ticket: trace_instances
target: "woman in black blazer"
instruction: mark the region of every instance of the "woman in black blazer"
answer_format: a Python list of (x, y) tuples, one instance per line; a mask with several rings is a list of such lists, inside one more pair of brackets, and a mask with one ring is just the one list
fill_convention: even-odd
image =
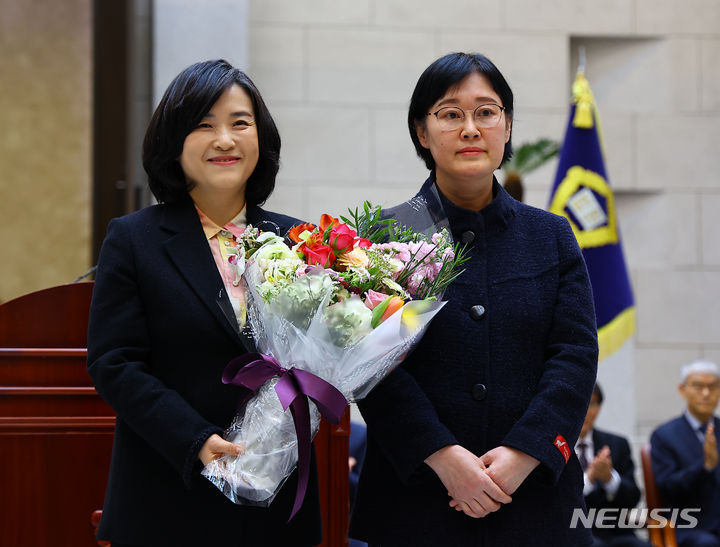
[(410, 102), (408, 128), (418, 154), (431, 172), (418, 198), (441, 201), (454, 237), (469, 246), (465, 272), (446, 289), (445, 304), (412, 354), (358, 405), (367, 423), (367, 448), (352, 518), (351, 536), (382, 547), (583, 546), (592, 542), (588, 529), (570, 527), (574, 509), (584, 510), (582, 470), (572, 449), (582, 426), (595, 379), (597, 344), (592, 295), (583, 257), (567, 220), (516, 201), (495, 181), (494, 172), (511, 154), (510, 141), (513, 117), (513, 93), (495, 64), (480, 54), (452, 53), (433, 62), (420, 77)]
[(88, 345), (88, 370), (99, 393), (117, 413), (112, 460), (98, 539), (110, 540), (113, 546), (311, 546), (322, 540), (315, 466), (304, 504), (293, 520), (288, 523), (297, 481), (293, 473), (269, 508), (235, 505), (199, 473), (205, 463), (224, 454), (235, 454), (240, 448), (220, 437), (237, 411), (238, 389), (221, 383), (222, 370), (230, 360), (247, 351), (237, 333), (233, 309), (242, 323), (243, 296), (220, 276), (226, 270), (218, 240), (247, 223), (265, 230), (272, 228), (282, 234), (300, 221), (259, 208), (273, 190), (279, 165), (280, 138), (272, 118), (254, 84), (244, 73), (221, 60), (193, 64), (172, 81), (151, 119), (144, 141), (143, 160), (151, 189), (160, 204), (111, 221), (100, 255), (90, 314)]

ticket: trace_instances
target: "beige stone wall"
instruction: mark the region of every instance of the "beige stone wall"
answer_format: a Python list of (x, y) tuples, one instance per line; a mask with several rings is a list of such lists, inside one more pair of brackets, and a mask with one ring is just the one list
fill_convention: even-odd
[[(612, 427), (634, 435), (636, 444), (644, 442), (653, 426), (679, 412), (684, 404), (675, 390), (681, 364), (700, 356), (720, 361), (720, 225), (717, 220), (720, 203), (720, 2), (714, 0), (311, 0), (250, 0), (250, 71), (276, 117), (284, 141), (278, 189), (268, 206), (312, 221), (323, 211), (338, 213), (368, 197), (381, 204), (395, 204), (413, 195), (427, 173), (416, 156), (405, 127), (407, 104), (419, 73), (435, 58), (452, 50), (480, 51), (495, 61), (508, 79), (516, 95), (513, 141), (518, 144), (544, 135), (562, 141), (567, 120), (568, 102), (580, 44), (586, 47), (588, 76), (596, 96), (602, 118), (610, 183), (615, 188), (620, 225), (637, 301), (638, 326), (628, 363), (605, 376), (609, 404), (603, 412), (607, 418), (615, 407)], [(527, 202), (545, 208), (557, 164), (553, 162), (527, 177)]]
[(92, 62), (91, 33), (91, 0), (0, 0), (0, 116), (2, 128), (0, 135), (0, 300), (5, 301), (29, 292), (72, 281), (90, 267), (91, 255), (91, 80)]

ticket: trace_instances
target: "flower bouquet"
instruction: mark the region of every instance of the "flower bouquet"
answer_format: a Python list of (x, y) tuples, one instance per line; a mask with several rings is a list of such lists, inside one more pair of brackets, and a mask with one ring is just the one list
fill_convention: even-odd
[[(352, 212), (350, 218), (322, 215), (320, 225), (299, 225), (289, 231), (290, 247), (281, 236), (249, 226), (238, 240), (237, 254), (230, 258), (244, 284), (247, 303), (247, 321), (244, 331), (253, 337), (258, 353), (246, 354), (228, 363), (222, 381), (249, 388), (253, 393), (224, 435), (226, 439), (244, 446), (242, 455), (226, 456), (211, 462), (201, 473), (235, 503), (268, 506), (296, 465), (299, 471), (298, 488), (291, 519), (302, 503), (309, 475), (311, 441), (318, 429), (321, 414), (332, 423), (338, 422), (348, 402), (358, 401), (405, 358), (444, 303), (440, 299), (445, 287), (461, 273), (460, 267), (466, 259), (463, 250), (453, 244), (449, 231), (428, 215), (429, 208), (416, 203), (394, 213), (395, 218), (387, 218), (381, 209), (366, 202), (361, 210)], [(407, 222), (424, 226), (416, 232)]]

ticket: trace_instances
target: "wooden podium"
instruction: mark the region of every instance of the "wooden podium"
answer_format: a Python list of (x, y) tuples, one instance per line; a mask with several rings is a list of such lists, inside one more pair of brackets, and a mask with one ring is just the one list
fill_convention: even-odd
[(9, 547), (64, 546), (97, 547), (90, 518), (92, 512), (102, 507), (112, 445), (114, 422), (112, 411), (97, 394), (85, 369), (87, 324), (92, 283), (79, 283), (38, 291), (10, 301), (0, 306), (0, 486), (0, 545)]
[[(99, 545), (94, 537), (96, 522), (90, 523), (93, 513), (102, 508), (111, 452), (114, 427), (114, 412), (97, 394), (86, 371), (87, 324), (93, 283), (77, 283), (46, 289), (23, 296), (0, 305), (0, 547), (90, 547)], [(349, 514), (348, 455), (349, 415), (348, 411), (337, 427), (323, 422), (315, 440), (323, 517), (323, 547), (343, 547), (348, 545), (347, 533)]]

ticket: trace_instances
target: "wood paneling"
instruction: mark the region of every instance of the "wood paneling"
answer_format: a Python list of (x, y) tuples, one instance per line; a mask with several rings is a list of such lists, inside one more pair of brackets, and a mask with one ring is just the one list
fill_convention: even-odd
[(0, 307), (0, 482), (3, 494), (0, 498), (0, 545), (11, 547), (65, 546), (82, 547), (97, 546), (90, 518), (92, 513), (102, 507), (113, 439), (114, 419), (112, 411), (95, 391), (85, 369), (87, 325), (92, 283), (78, 283), (40, 291), (9, 301)]

